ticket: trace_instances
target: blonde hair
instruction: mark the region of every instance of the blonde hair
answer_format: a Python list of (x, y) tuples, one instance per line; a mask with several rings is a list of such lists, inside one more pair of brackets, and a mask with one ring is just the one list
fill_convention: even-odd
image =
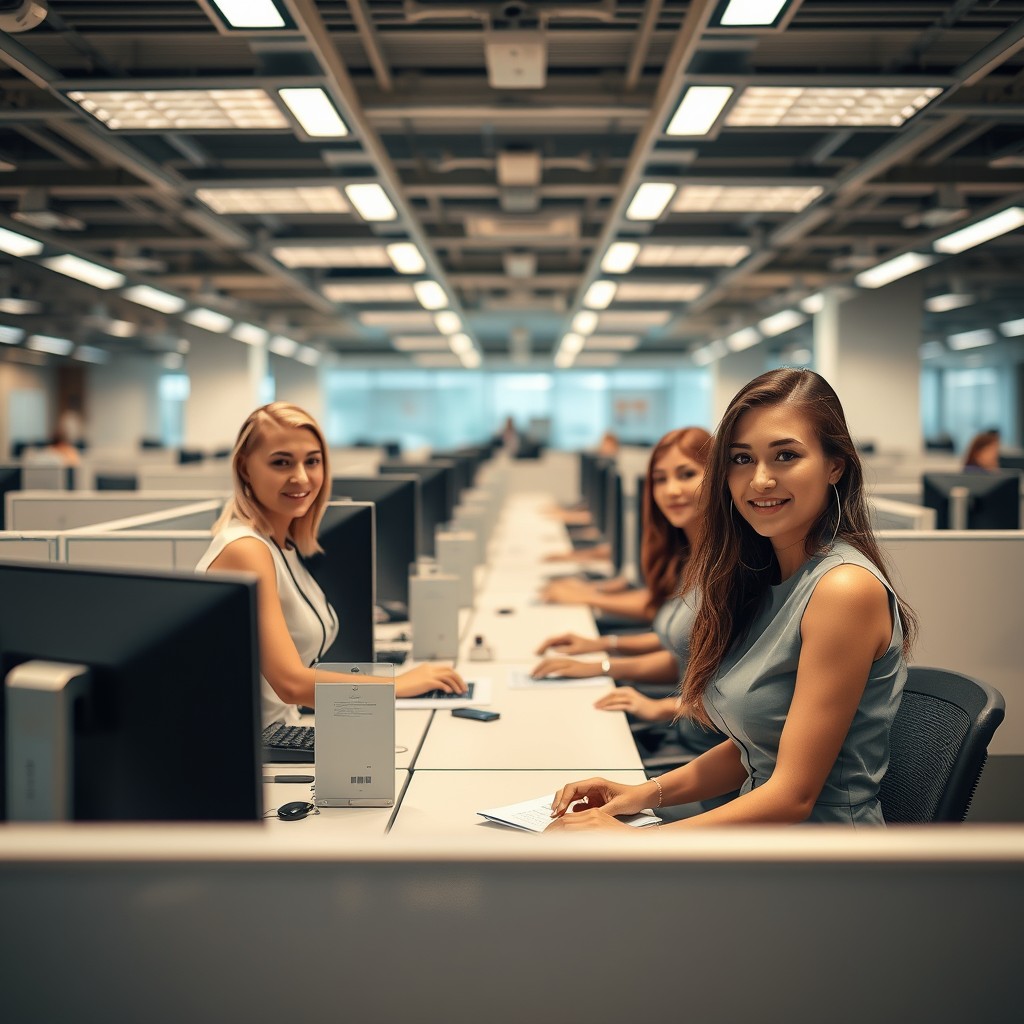
[(273, 531), (262, 509), (243, 475), (245, 461), (262, 438), (266, 429), (272, 426), (307, 429), (314, 435), (320, 447), (324, 476), (323, 483), (313, 504), (305, 515), (294, 520), (289, 531), (291, 538), (301, 555), (308, 556), (322, 551), (317, 539), (319, 526), (330, 498), (331, 480), (327, 447), (320, 427), (307, 412), (290, 403), (278, 401), (258, 408), (247, 417), (238, 434), (231, 456), (234, 493), (213, 528), (216, 533), (233, 519), (240, 520), (265, 536), (271, 536)]

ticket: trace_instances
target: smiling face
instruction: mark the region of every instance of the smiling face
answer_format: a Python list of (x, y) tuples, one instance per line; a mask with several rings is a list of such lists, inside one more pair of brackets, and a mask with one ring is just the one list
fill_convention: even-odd
[(770, 539), (785, 575), (805, 561), (803, 542), (812, 526), (833, 498), (832, 485), (842, 476), (843, 461), (826, 457), (809, 420), (792, 406), (783, 404), (751, 408), (738, 419), (729, 450), (728, 486), (736, 509), (758, 534)]
[(666, 450), (655, 462), (652, 468), (652, 496), (656, 505), (672, 526), (689, 534), (697, 521), (697, 505), (699, 492), (704, 476), (704, 467), (688, 457), (677, 447), (673, 445)]
[(274, 531), (275, 539), (283, 541), (293, 520), (302, 517), (310, 510), (324, 483), (323, 455), (317, 436), (310, 429), (272, 424), (265, 427), (240, 468), (242, 476), (252, 490), (254, 499), (262, 508)]

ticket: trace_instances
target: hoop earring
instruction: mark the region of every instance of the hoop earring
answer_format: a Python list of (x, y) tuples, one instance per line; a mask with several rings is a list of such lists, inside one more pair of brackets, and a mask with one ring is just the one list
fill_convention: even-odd
[[(760, 567), (752, 567), (743, 562), (741, 558), (737, 555), (738, 564), (743, 568), (751, 572), (759, 572), (769, 568), (772, 563), (772, 558), (770, 555), (768, 562), (764, 565)], [(736, 507), (734, 502), (730, 499), (730, 505), (734, 519), (736, 515)]]
[(243, 494), (246, 498), (251, 499), (252, 497), (252, 493), (250, 485), (247, 482), (243, 484)]
[(832, 485), (836, 499), (837, 513), (837, 522), (831, 538), (826, 546), (831, 548), (835, 542), (838, 531), (842, 522), (842, 510), (840, 497), (837, 486), (834, 482)]

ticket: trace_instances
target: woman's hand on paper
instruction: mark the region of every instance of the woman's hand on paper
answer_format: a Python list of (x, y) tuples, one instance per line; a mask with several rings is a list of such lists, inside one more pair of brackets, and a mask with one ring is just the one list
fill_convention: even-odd
[(601, 675), (601, 665), (597, 662), (561, 657), (549, 657), (541, 660), (530, 673), (531, 677), (536, 679), (547, 678), (589, 678)]
[(450, 666), (427, 663), (396, 676), (396, 697), (412, 697), (435, 690), (462, 695), (468, 691), (462, 676)]

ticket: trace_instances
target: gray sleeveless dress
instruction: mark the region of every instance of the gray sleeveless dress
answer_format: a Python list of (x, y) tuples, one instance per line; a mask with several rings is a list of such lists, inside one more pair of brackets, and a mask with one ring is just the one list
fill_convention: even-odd
[(889, 760), (889, 730), (899, 705), (907, 673), (902, 651), (903, 632), (894, 595), (876, 566), (844, 541), (806, 562), (791, 578), (771, 588), (764, 605), (735, 649), (729, 652), (703, 696), (709, 717), (738, 747), (748, 778), (741, 791), (741, 795), (766, 782), (775, 768), (780, 738), (792, 699), (801, 647), (800, 622), (814, 589), (824, 574), (842, 563), (858, 565), (873, 573), (887, 589), (894, 628), (888, 649), (871, 667), (865, 691), (837, 759), (808, 820), (812, 822), (863, 825), (885, 825), (877, 792)]

